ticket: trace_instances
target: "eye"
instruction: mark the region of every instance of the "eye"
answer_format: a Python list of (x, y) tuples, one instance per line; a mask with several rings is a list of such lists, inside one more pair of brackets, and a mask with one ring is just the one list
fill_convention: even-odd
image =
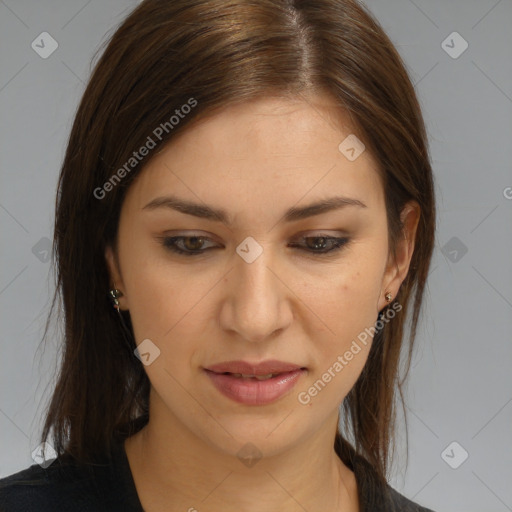
[[(163, 244), (165, 248), (175, 253), (187, 256), (194, 256), (204, 254), (207, 250), (221, 248), (217, 243), (209, 246), (204, 245), (208, 243), (212, 244), (212, 242), (208, 237), (200, 236), (181, 236), (165, 237), (161, 238)], [(334, 237), (321, 234), (316, 236), (301, 237), (298, 241), (305, 242), (304, 244), (294, 242), (290, 244), (290, 247), (297, 248), (302, 251), (319, 255), (319, 256), (337, 252), (350, 241), (348, 237)]]
[(305, 251), (315, 254), (321, 255), (338, 251), (349, 242), (349, 238), (345, 237), (335, 237), (324, 235), (316, 235), (318, 236), (301, 237), (300, 240), (305, 241), (305, 248), (299, 244), (291, 244), (292, 247), (298, 247)]
[(173, 237), (164, 237), (162, 242), (165, 247), (173, 252), (189, 256), (204, 254), (205, 250), (204, 245), (209, 239), (203, 236), (175, 236)]

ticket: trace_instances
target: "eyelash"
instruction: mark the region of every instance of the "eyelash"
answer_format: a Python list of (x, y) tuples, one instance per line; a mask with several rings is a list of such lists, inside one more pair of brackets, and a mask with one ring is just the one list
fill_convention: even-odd
[[(347, 245), (350, 239), (346, 237), (336, 237), (317, 235), (318, 236), (301, 237), (300, 242), (309, 239), (323, 239), (327, 242), (332, 244), (331, 249), (321, 251), (317, 251), (306, 248), (302, 250), (311, 254), (321, 256), (327, 256), (337, 252)], [(202, 238), (206, 241), (210, 240), (206, 237), (188, 235), (190, 236), (184, 236), (166, 237), (162, 238), (162, 245), (170, 251), (186, 256), (195, 256), (204, 254), (209, 249), (204, 249), (196, 251), (184, 250), (180, 248), (175, 243), (184, 239), (197, 238)], [(297, 247), (297, 244), (293, 244), (292, 247)]]

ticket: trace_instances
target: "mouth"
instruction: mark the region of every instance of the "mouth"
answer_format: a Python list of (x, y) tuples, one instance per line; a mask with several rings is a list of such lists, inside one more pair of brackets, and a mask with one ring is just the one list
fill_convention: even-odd
[(261, 381), (262, 380), (267, 380), (275, 377), (282, 374), (283, 373), (272, 373), (265, 375), (245, 375), (240, 373), (236, 373), (224, 372), (225, 373), (221, 373), (221, 375), (230, 375), (233, 377), (247, 379), (253, 379)]
[(266, 361), (262, 363), (253, 364), (242, 361), (232, 361), (211, 366), (203, 369), (217, 390), (225, 396), (238, 403), (249, 405), (265, 405), (276, 401), (284, 396), (292, 389), (303, 374), (307, 372), (307, 368), (295, 364), (278, 361)]
[(257, 377), (269, 378), (284, 373), (306, 368), (296, 364), (292, 363), (275, 360), (269, 360), (257, 363), (252, 363), (237, 360), (239, 361), (229, 361), (212, 365), (204, 369), (220, 374), (229, 374), (245, 378), (259, 378)]

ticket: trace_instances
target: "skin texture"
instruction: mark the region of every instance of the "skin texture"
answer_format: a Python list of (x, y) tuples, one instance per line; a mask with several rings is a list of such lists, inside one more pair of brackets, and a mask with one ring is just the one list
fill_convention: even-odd
[[(228, 107), (182, 134), (150, 161), (129, 189), (121, 210), (117, 254), (109, 247), (105, 253), (112, 280), (122, 292), (121, 309), (130, 311), (137, 344), (148, 338), (160, 349), (160, 355), (145, 369), (152, 384), (149, 425), (126, 442), (125, 447), (142, 505), (149, 511), (296, 511), (359, 511), (355, 477), (336, 455), (333, 446), (340, 403), (354, 385), (366, 362), (372, 339), (306, 406), (296, 399), (328, 370), (364, 329), (375, 325), (379, 311), (387, 305), (384, 295), (389, 290), (394, 298), (409, 268), (419, 214), (417, 203), (410, 203), (402, 213), (407, 232), (397, 248), (397, 261), (390, 259), (383, 186), (368, 150), (351, 163), (337, 147), (352, 132), (348, 117), (332, 119), (328, 97), (318, 96), (307, 99), (268, 98)], [(237, 359), (255, 362), (272, 359), (295, 363), (308, 369), (289, 393), (272, 404), (257, 407), (235, 403), (218, 392), (202, 369), (212, 364)], [(154, 198), (172, 194), (183, 199), (227, 210), (233, 224), (197, 218), (168, 208), (142, 209)], [(361, 200), (367, 208), (351, 206), (292, 222), (283, 222), (284, 211), (339, 195)], [(191, 238), (180, 243), (182, 249), (217, 247), (197, 256), (176, 255), (162, 244), (163, 236), (207, 236), (202, 246)], [(302, 238), (323, 236), (349, 237), (349, 243), (325, 256), (305, 251), (322, 241)], [(250, 235), (264, 250), (256, 260), (249, 264), (237, 254), (236, 247)], [(242, 464), (236, 454), (249, 441), (263, 456), (252, 468)]]

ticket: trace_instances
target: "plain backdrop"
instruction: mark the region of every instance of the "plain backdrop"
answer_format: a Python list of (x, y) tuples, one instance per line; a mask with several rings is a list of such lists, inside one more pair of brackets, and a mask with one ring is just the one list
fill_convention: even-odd
[[(437, 240), (407, 396), (409, 435), (409, 464), (405, 473), (405, 440), (403, 426), (399, 432), (399, 457), (390, 483), (406, 496), (439, 512), (512, 512), (512, 506), (512, 269), (512, 0), (366, 0), (405, 60), (420, 97), (430, 138), (438, 204)], [(43, 351), (39, 347), (53, 286), (48, 257), (52, 237), (56, 183), (73, 117), (96, 51), (137, 2), (126, 0), (0, 0), (0, 155), (1, 161), (0, 218), (1, 240), (0, 289), (1, 333), (0, 385), (0, 476), (5, 476), (34, 464), (30, 454), (38, 446), (42, 415), (55, 374), (59, 339), (58, 330)], [(59, 45), (51, 55), (44, 59), (31, 44), (45, 37), (45, 52)]]

